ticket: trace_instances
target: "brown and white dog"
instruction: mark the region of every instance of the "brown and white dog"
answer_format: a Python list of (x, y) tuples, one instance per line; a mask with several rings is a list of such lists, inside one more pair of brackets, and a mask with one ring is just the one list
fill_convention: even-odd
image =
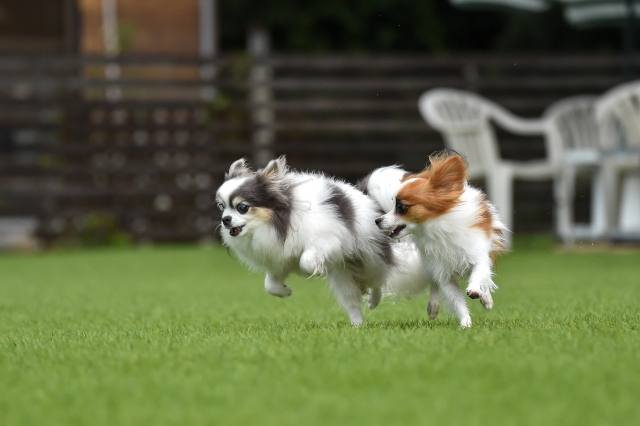
[[(503, 234), (508, 231), (500, 218), (496, 209), (481, 191), (469, 185), (467, 181), (467, 166), (459, 155), (438, 154), (430, 157), (430, 165), (419, 174), (410, 174), (396, 167), (389, 167), (376, 170), (368, 178), (368, 194), (378, 201), (380, 205), (390, 207), (384, 215), (376, 219), (376, 224), (393, 238), (399, 238), (412, 234), (413, 240), (421, 254), (427, 276), (437, 284), (435, 295), (433, 286), (429, 306), (430, 316), (433, 309), (437, 310), (439, 303), (437, 288), (441, 291), (444, 301), (454, 313), (463, 327), (471, 327), (471, 319), (465, 298), (456, 281), (458, 277), (468, 277), (467, 295), (473, 299), (479, 299), (488, 311), (494, 306), (491, 294), (497, 287), (492, 280), (492, 269), (497, 255), (505, 249)], [(393, 183), (389, 184), (389, 176), (394, 176)]]

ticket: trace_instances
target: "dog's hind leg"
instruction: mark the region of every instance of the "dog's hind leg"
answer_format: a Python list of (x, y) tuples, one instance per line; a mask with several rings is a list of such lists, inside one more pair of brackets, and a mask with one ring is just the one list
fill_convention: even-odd
[(338, 301), (348, 313), (352, 325), (356, 327), (362, 324), (363, 320), (361, 308), (362, 292), (359, 286), (354, 281), (352, 276), (346, 272), (336, 271), (334, 270), (329, 272), (328, 279), (330, 286)]
[(265, 290), (271, 295), (284, 298), (289, 296), (293, 293), (290, 287), (284, 284), (284, 279), (277, 278), (267, 272), (265, 279)]
[(430, 284), (430, 296), (427, 308), (427, 311), (430, 318), (432, 320), (436, 319), (439, 311), (440, 305), (440, 300), (439, 287), (435, 282), (431, 281)]
[(469, 328), (472, 324), (471, 319), (464, 295), (453, 278), (448, 281), (440, 285), (440, 288), (444, 301), (453, 312), (458, 319), (462, 328)]
[[(382, 290), (387, 280), (388, 275), (390, 271), (387, 264), (377, 264), (373, 261), (369, 262), (371, 263), (365, 262), (369, 266), (362, 265), (366, 271), (365, 276), (360, 279), (359, 282), (365, 282), (369, 288), (368, 299), (368, 308), (372, 310), (378, 306), (382, 298)], [(359, 271), (354, 271), (354, 277), (359, 275)]]

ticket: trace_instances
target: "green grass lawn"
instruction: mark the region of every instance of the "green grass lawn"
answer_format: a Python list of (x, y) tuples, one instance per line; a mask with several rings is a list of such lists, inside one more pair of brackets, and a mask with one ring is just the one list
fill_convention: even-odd
[(565, 253), (555, 251), (549, 238), (517, 239), (515, 250), (499, 261), (495, 311), (486, 313), (477, 301), (471, 301), (474, 328), (465, 331), (446, 313), (431, 323), (426, 316), (426, 299), (385, 301), (375, 310), (366, 312), (365, 326), (354, 330), (322, 280), (290, 279), (293, 297), (278, 300), (262, 291), (262, 275), (250, 273), (222, 248), (168, 247), (0, 256), (0, 425), (321, 425), (458, 425), (636, 425), (640, 418), (640, 253)]

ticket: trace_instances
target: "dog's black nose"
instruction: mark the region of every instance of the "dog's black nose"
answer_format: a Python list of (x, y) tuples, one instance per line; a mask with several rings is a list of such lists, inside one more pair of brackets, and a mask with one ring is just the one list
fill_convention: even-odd
[(232, 219), (231, 216), (226, 216), (222, 218), (222, 222), (225, 227), (229, 227), (231, 224)]
[(382, 217), (378, 217), (380, 218), (375, 219), (375, 222), (378, 227), (379, 227), (381, 222), (382, 222)]

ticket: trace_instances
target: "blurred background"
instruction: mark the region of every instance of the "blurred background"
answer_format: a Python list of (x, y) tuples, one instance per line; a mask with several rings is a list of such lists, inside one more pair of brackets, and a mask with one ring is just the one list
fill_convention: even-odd
[[(236, 0), (0, 0), (0, 245), (2, 249), (216, 241), (214, 194), (232, 160), (245, 156), (257, 167), (284, 153), (294, 168), (324, 171), (354, 182), (376, 167), (398, 163), (415, 172), (424, 168), (428, 155), (445, 147), (446, 136), (427, 123), (418, 108), (418, 100), (425, 91), (446, 86), (478, 94), (517, 116), (538, 120), (552, 103), (577, 95), (600, 95), (638, 76), (640, 62), (635, 54), (636, 12), (639, 5), (630, 0), (599, 2), (617, 7), (613, 12), (580, 10), (579, 2), (535, 0), (507, 1), (421, 0), (334, 0), (325, 2)], [(517, 233), (558, 233), (558, 179), (563, 163), (553, 163), (549, 173), (530, 179), (514, 179), (512, 229)], [(494, 127), (499, 158), (517, 165), (549, 160), (549, 134)], [(590, 222), (594, 213), (592, 177), (578, 177), (573, 188), (572, 222)], [(487, 184), (480, 172), (476, 183)]]

